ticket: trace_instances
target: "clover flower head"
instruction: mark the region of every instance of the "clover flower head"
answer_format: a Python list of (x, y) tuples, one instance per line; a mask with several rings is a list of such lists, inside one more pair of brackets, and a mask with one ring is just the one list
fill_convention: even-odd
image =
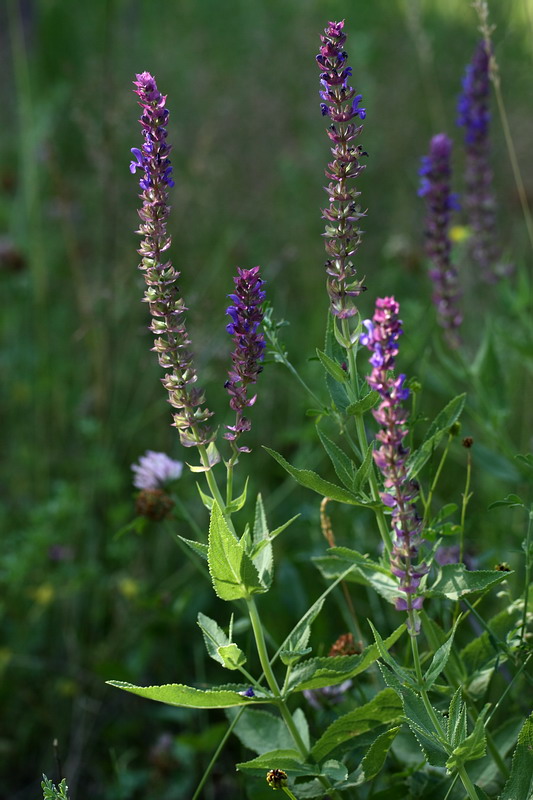
[(181, 477), (183, 467), (183, 463), (172, 459), (165, 453), (147, 450), (145, 454), (139, 458), (138, 463), (132, 464), (131, 468), (134, 474), (134, 478), (133, 482), (135, 487), (142, 490), (148, 490), (159, 489), (163, 487), (168, 483)]

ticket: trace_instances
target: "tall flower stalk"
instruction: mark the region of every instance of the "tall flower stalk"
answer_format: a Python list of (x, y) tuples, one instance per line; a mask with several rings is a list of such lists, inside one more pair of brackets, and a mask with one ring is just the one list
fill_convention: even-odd
[(395, 360), (398, 353), (398, 338), (403, 333), (399, 316), (399, 305), (393, 297), (377, 298), (373, 319), (363, 321), (368, 333), (361, 335), (360, 342), (372, 352), (370, 360), (373, 369), (367, 379), (371, 388), (379, 393), (381, 400), (379, 407), (372, 412), (381, 429), (376, 436), (381, 445), (373, 454), (375, 462), (384, 477), (384, 490), (381, 494), (381, 499), (391, 510), (393, 539), (391, 561), (391, 571), (398, 578), (399, 594), (395, 602), (396, 609), (407, 611), (411, 633), (418, 633), (417, 611), (423, 606), (423, 596), (418, 592), (421, 579), (429, 570), (423, 562), (417, 563), (422, 524), (415, 503), (418, 493), (417, 483), (409, 480), (406, 466), (409, 450), (403, 443), (408, 433), (407, 414), (401, 404), (409, 397), (409, 391), (405, 386), (405, 375), (394, 376)]
[(431, 265), (429, 274), (434, 286), (433, 300), (437, 313), (438, 322), (444, 330), (448, 343), (453, 347), (457, 347), (460, 343), (459, 329), (462, 322), (462, 315), (459, 308), (460, 291), (457, 271), (451, 260), (451, 242), (449, 234), (451, 211), (458, 206), (456, 196), (450, 192), (452, 140), (442, 132), (431, 139), (429, 154), (423, 158), (420, 170), (421, 180), (418, 194), (425, 199), (427, 209), (425, 233), (425, 250)]
[(167, 372), (161, 382), (167, 390), (169, 403), (175, 409), (173, 424), (179, 432), (181, 443), (187, 447), (206, 444), (213, 438), (205, 423), (212, 414), (204, 405), (205, 399), (202, 391), (195, 387), (197, 376), (189, 346), (190, 342), (184, 322), (185, 305), (177, 286), (179, 275), (165, 255), (171, 244), (171, 238), (167, 231), (167, 221), (170, 209), (167, 190), (173, 186), (171, 163), (169, 157), (171, 147), (167, 142), (167, 125), (169, 116), (165, 97), (159, 91), (155, 80), (149, 72), (137, 73), (134, 85), (142, 111), (140, 121), (144, 142), (141, 148), (132, 148), (134, 159), (130, 165), (130, 172), (141, 171), (140, 181), (142, 208), (138, 211), (141, 223), (137, 232), (143, 237), (139, 251), (141, 258), (140, 269), (143, 273), (147, 287), (144, 297), (152, 316), (150, 329), (156, 337), (153, 349), (157, 352), (159, 363)]
[(493, 173), (490, 161), (490, 140), (489, 133), (491, 116), (489, 107), (490, 93), (490, 78), (489, 74), (490, 58), (486, 42), (482, 40), (478, 44), (471, 61), (467, 66), (462, 83), (463, 90), (458, 103), (458, 115), (457, 124), (465, 129), (464, 142), (466, 160), (465, 169), (465, 208), (472, 233), (469, 243), (469, 254), (473, 262), (479, 269), (481, 277), (488, 282), (493, 282), (502, 277), (501, 266), (501, 252), (496, 236), (497, 207), (493, 187)]
[(321, 88), (320, 93), (322, 114), (332, 120), (327, 133), (333, 144), (331, 151), (333, 158), (324, 173), (330, 182), (326, 188), (329, 198), (329, 206), (323, 210), (323, 217), (326, 221), (325, 235), (328, 258), (326, 262), (327, 286), (332, 314), (341, 320), (357, 315), (357, 310), (353, 298), (357, 297), (365, 288), (357, 277), (357, 271), (351, 259), (356, 252), (361, 239), (359, 220), (365, 216), (357, 202), (359, 193), (351, 182), (360, 175), (364, 168), (358, 161), (364, 153), (361, 146), (353, 143), (363, 129), (353, 121), (357, 119), (363, 120), (366, 115), (365, 109), (359, 107), (362, 98), (348, 82), (353, 69), (346, 65), (348, 55), (344, 49), (346, 35), (343, 31), (344, 21), (329, 23), (321, 37), (321, 47), (316, 59), (321, 72), (320, 78)]
[(261, 363), (264, 357), (265, 344), (264, 335), (258, 330), (263, 318), (261, 305), (266, 295), (262, 288), (264, 282), (260, 277), (258, 266), (251, 269), (238, 269), (238, 275), (234, 278), (235, 290), (229, 297), (232, 302), (226, 312), (232, 320), (225, 329), (232, 335), (235, 347), (232, 356), (232, 364), (225, 386), (230, 396), (230, 408), (236, 412), (235, 424), (227, 427), (224, 437), (231, 442), (236, 458), (239, 452), (250, 452), (248, 447), (238, 447), (237, 441), (242, 433), (250, 430), (251, 423), (244, 413), (246, 409), (255, 403), (256, 395), (248, 396), (248, 387), (256, 383), (258, 375), (262, 370)]

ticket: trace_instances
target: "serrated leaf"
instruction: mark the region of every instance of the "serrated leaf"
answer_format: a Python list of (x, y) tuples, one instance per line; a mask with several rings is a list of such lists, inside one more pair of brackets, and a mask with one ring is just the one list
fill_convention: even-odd
[(256, 503), (253, 534), (253, 543), (252, 558), (259, 575), (259, 579), (266, 589), (270, 588), (272, 582), (273, 572), (273, 552), (271, 542), (271, 537), (269, 532), (261, 494), (258, 493)]
[(477, 718), (473, 732), (454, 748), (450, 756), (446, 762), (447, 769), (451, 772), (461, 769), (468, 761), (475, 760), (484, 756), (486, 749), (486, 745), (485, 724), (484, 719), (488, 710), (488, 705)]
[(437, 650), (434, 655), (430, 666), (424, 676), (424, 685), (427, 692), (433, 685), (438, 677), (445, 668), (449, 658), (457, 625), (457, 622), (453, 627), (447, 640)]
[(529, 800), (533, 795), (533, 713), (525, 722), (519, 734), (516, 748), (513, 756), (511, 770), (509, 777), (504, 787), (500, 800)]
[[(333, 405), (343, 413), (351, 401), (346, 390), (346, 385), (337, 381), (326, 371), (325, 375), (326, 383)], [(345, 356), (345, 352), (336, 339), (334, 329), (335, 324), (331, 315), (328, 315), (324, 350), (327, 356), (339, 364)]]
[(290, 773), (291, 777), (310, 776), (316, 776), (320, 774), (319, 768), (315, 765), (306, 764), (301, 762), (301, 757), (298, 751), (293, 749), (277, 749), (265, 753), (254, 759), (236, 764), (236, 769), (240, 771), (247, 771), (256, 772), (263, 775), (268, 771), (275, 768), (282, 769)]
[(210, 522), (208, 552), (208, 565), (216, 595), (224, 600), (232, 600), (246, 598), (252, 593), (264, 591), (257, 570), (241, 544), (229, 529), (218, 504), (215, 503), (212, 510)]
[(208, 545), (204, 543), (188, 539), (178, 534), (178, 538), (186, 544), (190, 548), (204, 559), (207, 561), (208, 555)]
[[(379, 658), (379, 651), (376, 644), (368, 646), (360, 655), (314, 658), (298, 663), (293, 669), (290, 675), (288, 687), (289, 691), (302, 691), (306, 689), (316, 689), (339, 684), (346, 680), (354, 677), (364, 671)], [(406, 630), (406, 626), (402, 624), (384, 642), (385, 647), (390, 648)]]
[(328, 455), (334, 467), (336, 473), (339, 478), (349, 490), (353, 489), (355, 470), (355, 465), (347, 455), (332, 441), (321, 431), (317, 424), (317, 432), (322, 444)]
[(280, 652), (280, 657), (282, 661), (286, 666), (293, 665), (304, 655), (306, 655), (312, 649), (307, 647), (311, 631), (311, 625), (318, 615), (323, 607), (324, 599), (319, 602), (314, 604), (307, 614), (302, 618), (288, 638)]
[(332, 500), (353, 505), (362, 505), (353, 493), (322, 478), (310, 470), (296, 468), (290, 464), (277, 452), (267, 447), (263, 447), (299, 484), (316, 492), (323, 497), (327, 497)]
[(197, 622), (202, 632), (208, 655), (220, 664), (224, 665), (224, 661), (218, 651), (218, 647), (230, 644), (230, 640), (218, 623), (205, 615), (199, 611)]
[(373, 464), (374, 443), (372, 441), (368, 447), (362, 462), (355, 475), (353, 486), (353, 490), (356, 494), (361, 491), (362, 488), (367, 480)]
[(424, 753), (428, 763), (434, 766), (444, 766), (448, 756), (448, 752), (436, 733), (433, 723), (420, 697), (410, 688), (403, 685), (388, 666), (379, 664), (381, 671), (386, 684), (395, 690), (402, 699), (406, 721)]
[(393, 727), (381, 734), (376, 738), (363, 758), (356, 771), (349, 776), (346, 783), (346, 788), (354, 788), (376, 777), (382, 769), (391, 746), (395, 738), (401, 727)]
[(466, 707), (462, 699), (462, 689), (458, 688), (452, 697), (450, 702), (446, 727), (447, 737), (448, 741), (453, 748), (457, 747), (467, 736), (467, 730)]
[(347, 767), (342, 763), (334, 759), (330, 759), (321, 765), (321, 773), (333, 783), (343, 783), (347, 780), (348, 772)]
[(180, 684), (169, 684), (158, 686), (151, 686), (143, 687), (120, 681), (106, 681), (107, 684), (124, 690), (145, 698), (175, 706), (199, 708), (225, 708), (256, 703), (273, 702), (273, 698), (265, 693), (264, 697), (247, 698), (239, 693), (247, 690), (249, 686), (240, 686), (230, 689), (223, 687), (216, 689), (203, 690)]
[(229, 643), (231, 644), (220, 646), (217, 649), (219, 655), (225, 668), (230, 670), (234, 670), (238, 669), (246, 663), (246, 657), (242, 650), (234, 643)]
[(463, 564), (447, 564), (442, 567), (436, 582), (428, 589), (427, 595), (432, 596), (445, 597), (451, 600), (457, 600), (462, 597), (484, 591), (506, 579), (513, 572), (503, 572), (495, 570), (488, 570), (468, 571)]
[(399, 719), (402, 715), (402, 704), (396, 692), (391, 689), (385, 689), (377, 694), (370, 702), (340, 717), (333, 722), (315, 744), (311, 751), (312, 757), (319, 761), (341, 744), (379, 726)]
[(348, 380), (348, 375), (341, 365), (324, 352), (317, 348), (316, 351), (317, 355), (323, 366), (332, 378), (339, 383), (346, 383)]
[(420, 471), (429, 459), (439, 443), (442, 437), (459, 417), (462, 411), (465, 401), (466, 395), (462, 394), (457, 396), (447, 404), (435, 418), (431, 424), (423, 441), (408, 461), (408, 473), (410, 478), (414, 478)]
[[(460, 652), (460, 656), (471, 679), (483, 668), (489, 667), (493, 668), (498, 649), (497, 640), (505, 640), (509, 633), (521, 622), (523, 605), (520, 601), (510, 605), (505, 609), (489, 619), (487, 624), (490, 629), (492, 637), (485, 631), (466, 645)], [(506, 657), (501, 653), (497, 653), (500, 661)]]
[(374, 407), (378, 403), (380, 396), (378, 392), (371, 389), (367, 394), (355, 402), (351, 403), (346, 409), (346, 414), (353, 416), (362, 415)]
[(400, 666), (388, 651), (379, 633), (370, 620), (367, 620), (372, 630), (380, 656), (383, 660), (394, 672), (397, 676), (399, 680), (408, 685), (415, 686), (415, 681), (411, 671)]

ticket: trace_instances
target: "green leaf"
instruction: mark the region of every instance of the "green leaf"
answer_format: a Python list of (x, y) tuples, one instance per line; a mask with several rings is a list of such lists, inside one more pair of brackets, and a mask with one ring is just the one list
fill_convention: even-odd
[(246, 598), (252, 593), (264, 591), (256, 569), (250, 557), (245, 553), (244, 548), (229, 529), (218, 504), (215, 503), (212, 510), (209, 530), (208, 561), (209, 570), (217, 596), (224, 600), (232, 600)]
[(319, 761), (341, 744), (379, 726), (399, 719), (402, 715), (402, 705), (400, 699), (395, 691), (391, 689), (385, 689), (380, 692), (368, 703), (340, 717), (333, 722), (315, 744), (311, 752), (313, 758)]
[(349, 415), (354, 416), (362, 415), (374, 407), (378, 403), (380, 396), (378, 392), (371, 389), (367, 394), (355, 402), (350, 404), (346, 409), (346, 413)]
[(209, 511), (213, 509), (214, 500), (211, 496), (203, 492), (199, 484), (196, 484), (201, 500), (205, 508)]
[(263, 447), (295, 480), (303, 486), (316, 492), (323, 497), (327, 497), (332, 500), (353, 505), (361, 505), (353, 493), (326, 480), (321, 478), (315, 473), (309, 470), (296, 468), (290, 464), (277, 452), (267, 447)]
[(261, 494), (257, 494), (253, 533), (253, 545), (252, 556), (253, 562), (258, 572), (259, 579), (266, 589), (270, 588), (272, 582), (273, 572), (273, 551)]
[(462, 699), (462, 689), (458, 688), (454, 694), (450, 702), (448, 714), (448, 718), (446, 724), (447, 738), (452, 748), (455, 748), (465, 740), (467, 735), (467, 727), (466, 706)]
[(487, 705), (477, 719), (472, 733), (468, 736), (458, 745), (453, 750), (450, 756), (446, 762), (447, 769), (451, 772), (461, 769), (468, 761), (475, 760), (484, 756), (486, 748), (485, 721), (484, 720), (489, 707)]
[(229, 645), (230, 640), (221, 627), (213, 620), (205, 615), (200, 611), (197, 618), (197, 623), (202, 631), (205, 644), (209, 656), (219, 663), (224, 665), (224, 660), (217, 650), (221, 646)]
[(321, 765), (321, 773), (333, 783), (343, 783), (347, 780), (348, 772), (347, 768), (343, 763), (332, 759), (325, 762)]
[[(398, 595), (398, 585), (396, 580), (392, 577), (388, 568), (383, 567), (357, 551), (344, 547), (335, 547), (328, 550), (331, 556), (312, 558), (326, 577), (337, 577), (352, 563), (360, 576), (363, 584), (371, 586), (389, 602), (393, 604)], [(331, 561), (332, 557), (336, 560)]]
[(448, 755), (447, 751), (437, 734), (432, 721), (420, 697), (409, 687), (402, 685), (390, 668), (384, 665), (379, 665), (386, 684), (395, 690), (402, 699), (406, 721), (424, 753), (429, 764), (441, 767), (445, 765)]
[(332, 441), (321, 431), (317, 424), (317, 432), (323, 446), (331, 460), (338, 478), (342, 481), (349, 490), (353, 489), (355, 470), (355, 465), (347, 455)]
[(376, 777), (382, 769), (391, 746), (397, 734), (402, 726), (390, 728), (378, 736), (372, 744), (355, 772), (348, 777), (346, 785), (347, 789), (356, 787)]
[(331, 358), (324, 352), (317, 348), (316, 352), (319, 359), (326, 370), (333, 379), (339, 383), (346, 383), (348, 380), (348, 375), (347, 373), (338, 362)]
[(480, 671), (487, 666), (493, 669), (496, 653), (501, 663), (503, 654), (498, 652), (498, 640), (505, 641), (506, 637), (521, 623), (523, 608), (522, 600), (518, 600), (488, 620), (487, 625), (490, 630), (491, 636), (486, 630), (462, 649), (460, 655), (471, 681), (477, 676), (481, 679)]
[(249, 477), (247, 477), (245, 483), (243, 491), (238, 497), (233, 499), (231, 503), (227, 506), (226, 511), (229, 513), (235, 513), (242, 509), (246, 502)]
[(311, 625), (321, 611), (324, 602), (324, 598), (319, 602), (314, 604), (311, 609), (307, 612), (294, 629), (280, 651), (280, 657), (282, 661), (286, 666), (293, 665), (303, 656), (309, 653), (312, 649), (307, 647), (311, 631)]
[(516, 748), (513, 757), (510, 775), (504, 787), (500, 800), (529, 800), (533, 795), (533, 713), (525, 722), (519, 734)]
[(459, 417), (464, 406), (466, 395), (462, 394), (457, 396), (447, 404), (443, 410), (436, 416), (429, 428), (425, 438), (420, 446), (413, 454), (408, 463), (409, 478), (414, 478), (420, 471), (429, 459), (438, 445), (442, 437)]
[(490, 510), (497, 507), (525, 507), (523, 502), (521, 498), (517, 494), (511, 493), (506, 496), (503, 500), (499, 500), (492, 503), (488, 506), (489, 511)]
[[(342, 412), (344, 412), (350, 401), (345, 383), (340, 383), (332, 377), (326, 369), (326, 383), (333, 405)], [(334, 329), (335, 324), (331, 315), (328, 315), (325, 343), (325, 352), (328, 357), (338, 365), (346, 355), (336, 339)]]
[(319, 768), (315, 765), (303, 764), (299, 752), (293, 749), (276, 749), (265, 753), (252, 760), (236, 764), (236, 769), (240, 771), (249, 771), (258, 773), (264, 777), (264, 773), (275, 768), (282, 769), (290, 773), (291, 777), (308, 776), (316, 776), (320, 774)]
[[(345, 680), (352, 678), (364, 671), (379, 658), (379, 651), (376, 644), (368, 646), (360, 655), (315, 658), (306, 660), (297, 664), (293, 669), (290, 675), (288, 687), (289, 691), (302, 691), (306, 689), (316, 689), (339, 684)], [(385, 647), (389, 648), (399, 639), (406, 629), (403, 623), (384, 642)]]
[(447, 564), (442, 567), (436, 581), (427, 592), (429, 596), (445, 597), (451, 600), (457, 600), (461, 597), (485, 591), (489, 588), (505, 580), (513, 572), (503, 572), (495, 570), (489, 570), (467, 571), (463, 564)]
[(246, 662), (246, 657), (242, 650), (234, 643), (230, 643), (230, 644), (218, 647), (218, 654), (220, 655), (224, 667), (230, 670), (236, 670), (243, 666)]
[(308, 751), (310, 750), (310, 735), (308, 722), (302, 709), (298, 708), (293, 714), (293, 720), (303, 742), (305, 746)]
[(435, 653), (430, 666), (424, 676), (424, 686), (427, 692), (433, 685), (437, 678), (446, 667), (450, 654), (457, 625), (457, 621), (452, 629), (447, 641), (442, 644)]
[(180, 684), (169, 684), (158, 686), (151, 686), (143, 687), (120, 681), (106, 681), (107, 684), (146, 698), (171, 705), (198, 708), (223, 708), (258, 703), (273, 702), (271, 696), (266, 693), (264, 697), (247, 698), (238, 692), (247, 690), (249, 686), (244, 685), (233, 688), (221, 687), (217, 689), (203, 690)]
[(368, 447), (363, 460), (360, 466), (357, 470), (353, 483), (353, 490), (355, 493), (359, 493), (367, 480), (373, 464), (373, 458), (374, 444), (372, 441)]
[(260, 755), (275, 749), (290, 750), (294, 745), (291, 735), (282, 719), (266, 711), (255, 709), (244, 709), (239, 712), (235, 710), (228, 710), (227, 715), (232, 719), (239, 713), (239, 718), (232, 730), (245, 747)]
[(182, 541), (195, 552), (207, 561), (208, 555), (208, 545), (204, 543), (190, 540), (177, 534), (178, 538)]
[(367, 620), (372, 630), (380, 656), (385, 663), (392, 669), (397, 676), (399, 680), (408, 685), (415, 686), (416, 684), (411, 671), (400, 666), (388, 651), (379, 633), (370, 620)]

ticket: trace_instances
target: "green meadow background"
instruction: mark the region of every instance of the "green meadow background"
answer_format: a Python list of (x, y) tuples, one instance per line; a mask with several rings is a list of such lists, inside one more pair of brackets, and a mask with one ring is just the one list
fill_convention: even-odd
[[(136, 72), (151, 70), (168, 99), (175, 186), (171, 194), (172, 259), (179, 270), (199, 377), (218, 425), (230, 421), (223, 385), (231, 351), (224, 314), (236, 267), (261, 265), (276, 317), (291, 322), (281, 332), (291, 359), (326, 401), (322, 374), (313, 354), (323, 343), (326, 309), (321, 209), (326, 202), (323, 171), (330, 152), (318, 98), (317, 40), (328, 19), (345, 19), (353, 84), (363, 96), (368, 115), (360, 141), (370, 156), (359, 186), (368, 217), (356, 264), (369, 289), (359, 303), (363, 316), (371, 316), (376, 296), (394, 294), (401, 304), (404, 327), (400, 368), (424, 383), (420, 404), (429, 419), (454, 393), (472, 388), (436, 365), (431, 294), (423, 252), (423, 202), (417, 197), (418, 165), (432, 135), (443, 130), (455, 138), (455, 190), (461, 193), (463, 164), (455, 110), (461, 77), (478, 39), (476, 15), (467, 0), (93, 0), (10, 0), (0, 6), (1, 83), (0, 180), (1, 389), (2, 451), (0, 469), (0, 798), (38, 800), (40, 775), (67, 776), (72, 800), (178, 800), (190, 798), (227, 724), (223, 713), (176, 709), (125, 695), (105, 685), (106, 678), (147, 684), (220, 680), (216, 666), (207, 660), (195, 617), (200, 609), (227, 625), (228, 613), (177, 545), (175, 533), (194, 536), (183, 518), (120, 533), (135, 517), (130, 464), (150, 448), (183, 460), (195, 457), (179, 447), (153, 352), (136, 249), (138, 179), (129, 174), (130, 147), (139, 146), (138, 108), (131, 84)], [(494, 107), (493, 162), (499, 204), (498, 227), (501, 243), (516, 267), (514, 278), (482, 292), (463, 258), (466, 359), (474, 359), (485, 329), (490, 329), (496, 357), (465, 414), (462, 434), (474, 436), (474, 494), (467, 531), (469, 552), (483, 567), (505, 559), (519, 570), (523, 518), (505, 511), (486, 512), (487, 504), (526, 484), (512, 457), (531, 448), (531, 331), (524, 333), (531, 310), (530, 273), (531, 251), (499, 118)], [(281, 365), (268, 362), (260, 379), (249, 442), (254, 451), (240, 463), (252, 473), (251, 494), (261, 488), (273, 524), (299, 511), (300, 519), (277, 545), (276, 596), (263, 605), (268, 628), (282, 637), (324, 587), (308, 557), (325, 551), (318, 518), (319, 498), (295, 486), (259, 446), (268, 443), (295, 463), (329, 471), (319, 450), (308, 400)], [(493, 0), (489, 3), (505, 102), (527, 193), (533, 197), (532, 148), (533, 3), (529, 0)], [(232, 765), (247, 754), (236, 740), (227, 746), (203, 795), (208, 800), (270, 796), (267, 786), (246, 787)], [(339, 507), (331, 512), (338, 541), (375, 553), (378, 541), (364, 514)], [(441, 489), (443, 502), (460, 502), (466, 454), (457, 443)], [(325, 652), (345, 627), (335, 599), (314, 629), (314, 644)], [(196, 500), (195, 478), (186, 471), (175, 488), (205, 537), (207, 514)], [(384, 630), (395, 625), (375, 600), (364, 595), (362, 617), (371, 615)]]

